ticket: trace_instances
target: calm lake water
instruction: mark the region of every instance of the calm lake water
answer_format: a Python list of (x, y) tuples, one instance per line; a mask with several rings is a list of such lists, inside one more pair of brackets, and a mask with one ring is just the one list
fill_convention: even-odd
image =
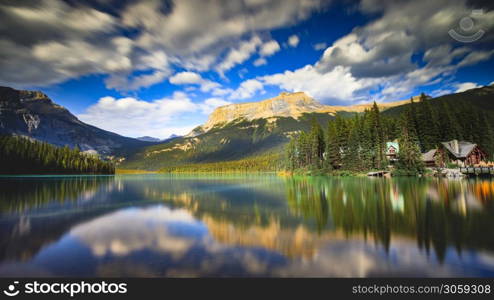
[(0, 276), (277, 276), (329, 276), (333, 277), (412, 276), (494, 276), (494, 180), (449, 180), (402, 178), (398, 179), (308, 177), (280, 177), (272, 175), (157, 175), (145, 175), (32, 177), (0, 178)]

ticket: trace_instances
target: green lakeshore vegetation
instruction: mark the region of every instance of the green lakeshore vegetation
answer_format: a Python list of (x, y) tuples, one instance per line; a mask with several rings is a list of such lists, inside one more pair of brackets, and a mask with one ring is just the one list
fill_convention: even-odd
[(71, 149), (68, 147), (58, 147), (42, 142), (37, 141), (22, 137), (10, 136), (0, 136), (0, 174), (115, 174), (115, 168), (113, 162), (104, 161), (93, 155), (84, 153), (77, 149)]
[(236, 172), (271, 172), (282, 169), (280, 155), (276, 153), (271, 153), (238, 160), (221, 162), (201, 163), (191, 164), (167, 167), (160, 169), (160, 172), (170, 173), (207, 172), (219, 172), (217, 173)]
[(476, 143), (492, 157), (494, 146), (492, 126), (493, 122), (492, 118), (479, 108), (473, 107), (465, 102), (458, 102), (454, 107), (445, 102), (433, 102), (422, 94), (418, 103), (411, 101), (399, 115), (385, 115), (379, 111), (378, 106), (374, 103), (373, 107), (362, 114), (357, 114), (352, 118), (344, 118), (336, 114), (336, 119), (328, 121), (327, 130), (323, 130), (320, 124), (314, 120), (309, 131), (302, 131), (298, 136), (291, 139), (286, 148), (286, 159), (285, 164), (288, 170), (296, 172), (304, 172), (338, 174), (352, 174), (375, 170), (385, 169), (390, 163), (385, 155), (386, 142), (397, 140), (399, 144), (399, 151), (393, 173), (395, 175), (416, 175), (424, 172), (425, 168), (421, 158), (421, 153), (438, 147), (439, 143), (453, 139), (466, 140)]

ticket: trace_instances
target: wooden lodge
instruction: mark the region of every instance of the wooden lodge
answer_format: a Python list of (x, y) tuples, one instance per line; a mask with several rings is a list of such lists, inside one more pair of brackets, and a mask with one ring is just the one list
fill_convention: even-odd
[(422, 155), (422, 159), (427, 167), (444, 167), (446, 163), (455, 163), (461, 167), (478, 165), (479, 164), (487, 159), (487, 154), (482, 150), (476, 144), (465, 141), (452, 140), (448, 142), (442, 142), (439, 148), (430, 150)]

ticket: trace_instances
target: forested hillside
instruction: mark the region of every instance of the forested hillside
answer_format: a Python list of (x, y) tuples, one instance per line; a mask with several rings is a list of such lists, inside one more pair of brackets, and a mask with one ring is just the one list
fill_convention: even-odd
[[(423, 94), (402, 105), (383, 109), (378, 106), (363, 112), (339, 111), (335, 114), (331, 113), (306, 113), (297, 119), (292, 117), (263, 118), (252, 120), (238, 119), (226, 124), (218, 124), (206, 132), (193, 136), (178, 138), (170, 142), (144, 148), (136, 154), (131, 156), (119, 167), (132, 169), (163, 170), (176, 171), (183, 169), (224, 169), (228, 165), (236, 168), (247, 160), (251, 166), (256, 156), (270, 155), (273, 160), (276, 156), (283, 159), (285, 147), (292, 137), (299, 137), (303, 140), (309, 138), (313, 118), (321, 128), (324, 141), (323, 153), (330, 156), (325, 161), (325, 167), (359, 170), (382, 167), (386, 163), (381, 155), (376, 154), (383, 152), (385, 143), (399, 138), (406, 133), (411, 146), (418, 146), (416, 153), (422, 153), (436, 147), (438, 143), (455, 139), (468, 141), (479, 144), (481, 148), (492, 156), (494, 149), (493, 131), (494, 125), (494, 87), (488, 86), (460, 93), (431, 99)], [(308, 157), (303, 161), (293, 162), (295, 168), (310, 165), (324, 164)], [(338, 154), (337, 149), (348, 151), (345, 156)], [(280, 166), (279, 162), (271, 165)], [(415, 157), (419, 154), (409, 153)], [(198, 163), (202, 166), (192, 167)], [(293, 143), (305, 143), (299, 141)]]
[(207, 132), (195, 137), (183, 137), (174, 139), (170, 142), (149, 147), (130, 157), (119, 166), (120, 168), (156, 170), (160, 169), (177, 170), (177, 166), (187, 166), (189, 170), (193, 164), (205, 164), (235, 161), (252, 160), (252, 157), (276, 154), (280, 159), (283, 152), (283, 148), (292, 136), (297, 134), (301, 130), (309, 130), (312, 118), (314, 118), (322, 125), (334, 118), (332, 115), (320, 113), (303, 114), (298, 120), (290, 117), (281, 117), (273, 120), (259, 119), (250, 121), (240, 120), (221, 126), (214, 127)]
[(100, 160), (99, 157), (80, 152), (78, 149), (71, 149), (67, 147), (60, 148), (47, 143), (35, 141), (27, 138), (12, 136), (0, 136), (0, 174), (114, 174), (115, 170), (113, 163)]
[(317, 122), (314, 122), (310, 131), (301, 133), (298, 137), (292, 139), (286, 149), (286, 164), (288, 169), (315, 169), (361, 171), (384, 168), (389, 163), (385, 155), (386, 142), (399, 140), (399, 160), (396, 167), (409, 174), (419, 173), (423, 168), (421, 160), (421, 153), (438, 147), (440, 143), (454, 139), (470, 141), (479, 145), (488, 155), (492, 160), (494, 152), (494, 133), (492, 129), (494, 125), (493, 115), (482, 108), (472, 105), (467, 101), (457, 101), (451, 102), (446, 99), (434, 100), (422, 95), (417, 103), (413, 101), (393, 113), (381, 113), (375, 104), (372, 109), (352, 118), (344, 118), (338, 115), (335, 120), (329, 121), (326, 130), (322, 129)]
[(486, 86), (484, 87), (470, 90), (460, 93), (447, 95), (432, 99), (422, 97), (422, 101), (414, 102), (387, 110), (382, 113), (385, 116), (398, 117), (404, 113), (407, 113), (409, 117), (409, 122), (408, 126), (413, 128), (418, 138), (419, 144), (422, 151), (426, 151), (435, 147), (438, 142), (443, 142), (453, 139), (464, 140), (479, 144), (483, 150), (492, 155), (494, 154), (494, 139), (493, 135), (494, 123), (494, 86)]

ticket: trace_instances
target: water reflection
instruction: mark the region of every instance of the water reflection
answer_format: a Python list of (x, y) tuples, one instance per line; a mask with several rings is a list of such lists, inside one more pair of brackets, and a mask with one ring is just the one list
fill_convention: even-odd
[(36, 276), (315, 276), (494, 276), (494, 234), (488, 229), (494, 226), (494, 182), (475, 180), (398, 179), (388, 180), (363, 178), (281, 177), (267, 175), (191, 176), (144, 175), (136, 176), (60, 178), (0, 179), (2, 201), (0, 215), (1, 234), (0, 275)]

